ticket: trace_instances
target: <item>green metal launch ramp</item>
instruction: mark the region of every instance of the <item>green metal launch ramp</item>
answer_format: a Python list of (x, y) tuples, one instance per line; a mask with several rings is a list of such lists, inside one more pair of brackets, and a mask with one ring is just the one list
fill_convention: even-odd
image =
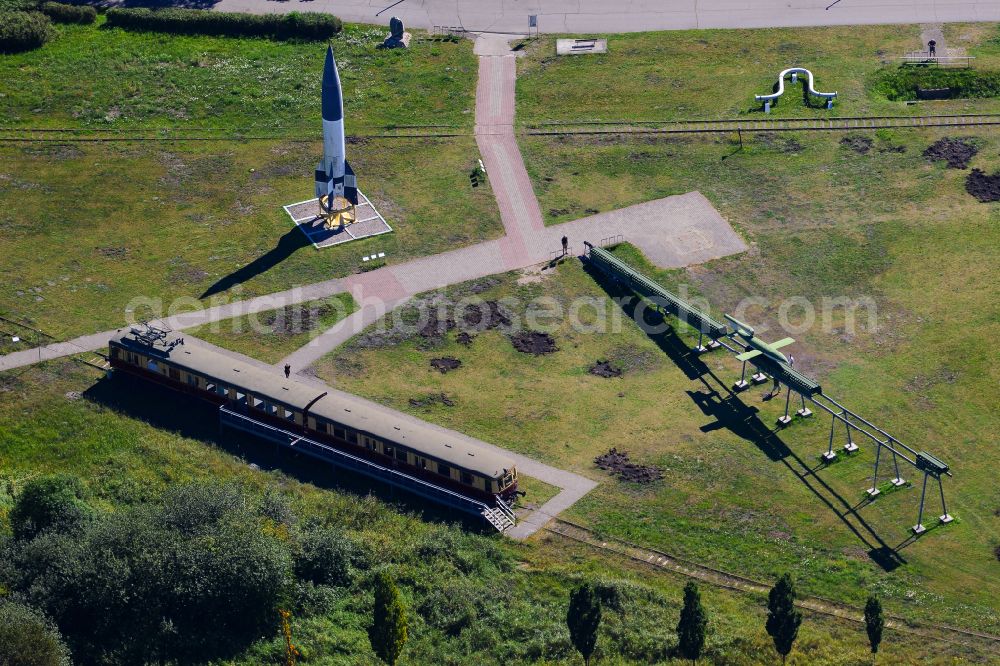
[[(846, 441), (842, 448), (847, 455), (860, 449), (853, 437), (858, 434), (865, 436), (877, 447), (871, 486), (866, 491), (871, 502), (879, 495), (878, 476), (883, 450), (890, 455), (894, 473), (891, 484), (898, 487), (906, 484), (899, 471), (900, 458), (924, 476), (917, 522), (911, 529), (917, 536), (927, 530), (922, 523), (928, 478), (937, 479), (939, 486), (943, 513), (938, 519), (943, 524), (953, 520), (946, 507), (942, 482), (942, 476), (952, 476), (949, 466), (929, 453), (918, 451), (904, 444), (884, 430), (852, 411), (824, 392), (818, 382), (794, 369), (791, 358), (777, 350), (795, 341), (789, 337), (770, 344), (756, 337), (753, 327), (725, 314), (728, 324), (721, 323), (619, 259), (606, 249), (585, 242), (585, 258), (588, 264), (615, 283), (626, 287), (664, 313), (670, 314), (699, 332), (699, 343), (695, 351), (700, 353), (723, 346), (744, 364), (741, 378), (732, 386), (735, 393), (751, 386), (746, 379), (746, 367), (748, 362), (759, 370), (751, 377), (755, 383), (765, 382), (769, 375), (776, 384), (771, 396), (779, 394), (781, 385), (787, 387), (784, 415), (778, 419), (778, 427), (788, 426), (793, 420), (789, 413), (791, 392), (800, 394), (802, 406), (795, 413), (803, 419), (814, 414), (806, 405), (806, 401), (832, 416), (828, 450), (821, 455), (828, 464), (837, 457), (834, 447), (835, 432), (843, 425)], [(705, 335), (712, 341), (706, 348), (701, 343)]]

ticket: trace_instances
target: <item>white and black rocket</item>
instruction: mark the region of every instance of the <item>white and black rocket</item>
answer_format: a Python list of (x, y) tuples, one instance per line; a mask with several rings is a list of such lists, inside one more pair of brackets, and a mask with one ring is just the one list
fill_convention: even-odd
[(339, 75), (331, 46), (329, 46), (326, 56), (322, 81), (322, 112), (324, 152), (322, 160), (316, 167), (315, 176), (315, 193), (320, 200), (320, 204), (326, 212), (333, 212), (338, 203), (342, 204), (344, 199), (352, 205), (356, 205), (358, 200), (355, 174), (346, 160), (342, 90)]

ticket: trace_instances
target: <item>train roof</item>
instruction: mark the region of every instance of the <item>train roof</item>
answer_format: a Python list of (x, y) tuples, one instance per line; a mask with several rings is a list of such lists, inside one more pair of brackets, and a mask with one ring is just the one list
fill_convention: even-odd
[[(187, 335), (171, 332), (153, 344), (137, 340), (131, 331), (124, 330), (111, 338), (129, 349), (159, 357), (197, 373), (209, 376), (223, 383), (244, 389), (254, 395), (301, 410), (320, 395), (327, 393), (309, 407), (309, 413), (405, 446), (451, 465), (494, 478), (514, 467), (514, 461), (496, 452), (489, 444), (317, 382), (286, 378), (282, 372), (248, 357), (223, 349)], [(181, 337), (185, 344), (178, 344)]]

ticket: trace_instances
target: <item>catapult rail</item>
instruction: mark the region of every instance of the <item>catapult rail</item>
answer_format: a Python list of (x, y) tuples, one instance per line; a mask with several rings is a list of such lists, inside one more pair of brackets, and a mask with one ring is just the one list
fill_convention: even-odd
[(657, 305), (714, 340), (724, 337), (729, 334), (728, 326), (718, 322), (685, 301), (619, 260), (606, 250), (585, 242), (587, 257), (594, 266), (609, 278), (626, 285), (638, 294), (651, 300)]

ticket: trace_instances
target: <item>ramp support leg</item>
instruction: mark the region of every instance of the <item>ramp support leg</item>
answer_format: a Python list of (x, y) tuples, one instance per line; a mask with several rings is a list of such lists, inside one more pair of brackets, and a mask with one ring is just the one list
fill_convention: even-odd
[(915, 535), (919, 535), (926, 531), (926, 527), (922, 523), (922, 513), (924, 508), (927, 480), (928, 475), (925, 471), (922, 487), (922, 491), (918, 513), (918, 523), (911, 528)]
[(860, 447), (853, 441), (852, 436), (851, 427), (849, 422), (845, 417), (843, 421), (845, 425), (847, 434), (847, 442), (844, 446), (844, 450), (849, 453), (852, 453), (858, 451)]
[(905, 480), (901, 476), (899, 472), (898, 459), (894, 450), (893, 452), (893, 460), (895, 471), (895, 478), (892, 479), (892, 484), (897, 487), (901, 486), (905, 484)]
[(940, 495), (941, 497), (943, 514), (939, 518), (940, 522), (944, 524), (950, 523), (954, 519), (947, 511), (943, 489), (943, 483), (939, 474), (937, 478), (939, 485)]
[(877, 486), (877, 477), (882, 447), (881, 441), (877, 444), (876, 461), (875, 459), (873, 478), (872, 486), (866, 491), (870, 498), (874, 499), (880, 492)]
[(743, 361), (742, 365), (741, 378), (738, 382), (735, 383), (733, 387), (735, 391), (740, 391), (746, 389), (749, 385), (745, 379), (746, 365), (746, 361)]
[(833, 442), (837, 418), (836, 415), (831, 413), (831, 427), (829, 437), (828, 451), (824, 453), (822, 457), (828, 462), (833, 461), (837, 455), (833, 448)]
[(791, 417), (789, 415), (789, 409), (791, 389), (789, 386), (786, 393), (785, 412), (783, 416), (778, 418), (777, 423), (782, 426), (787, 425), (792, 421)]

